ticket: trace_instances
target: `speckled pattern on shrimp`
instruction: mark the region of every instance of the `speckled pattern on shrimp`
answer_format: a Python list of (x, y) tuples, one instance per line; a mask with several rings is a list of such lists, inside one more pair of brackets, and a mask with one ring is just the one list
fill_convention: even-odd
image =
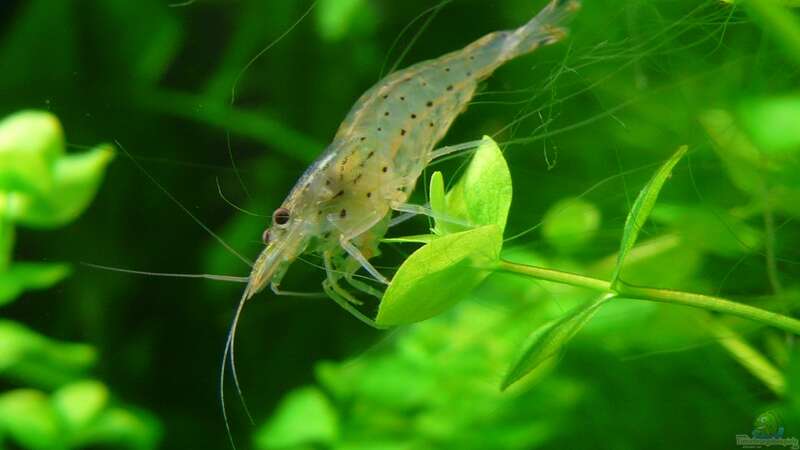
[(389, 283), (368, 261), (378, 253), (377, 243), (385, 233), (393, 211), (421, 214), (431, 214), (424, 206), (405, 203), (423, 170), (440, 152), (433, 149), (472, 98), (479, 82), (508, 60), (560, 40), (567, 34), (562, 24), (580, 6), (575, 0), (554, 0), (529, 22), (518, 29), (491, 33), (462, 49), (432, 60), (419, 63), (386, 77), (362, 95), (343, 122), (328, 148), (300, 179), (281, 206), (274, 212), (272, 225), (264, 234), (266, 247), (256, 261), (244, 296), (246, 300), (270, 283), (275, 293), (281, 293), (278, 286), (290, 263), (303, 252), (314, 251), (323, 254), (327, 275), (322, 285), (328, 295), (367, 323), (372, 322), (350, 305), (361, 303), (338, 283), (343, 279), (355, 289), (379, 297), (380, 291), (366, 283), (353, 279), (352, 275), (362, 267), (378, 282)]

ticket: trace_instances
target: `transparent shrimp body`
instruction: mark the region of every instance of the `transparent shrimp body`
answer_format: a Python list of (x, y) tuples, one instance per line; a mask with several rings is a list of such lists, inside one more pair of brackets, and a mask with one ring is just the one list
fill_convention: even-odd
[(344, 305), (359, 302), (337, 283), (344, 278), (355, 288), (379, 296), (379, 291), (351, 277), (362, 266), (376, 281), (388, 283), (387, 279), (370, 265), (369, 259), (378, 254), (378, 241), (385, 234), (392, 211), (426, 213), (426, 207), (408, 204), (407, 200), (424, 168), (443, 151), (434, 151), (434, 147), (472, 98), (479, 82), (508, 60), (559, 40), (566, 34), (559, 25), (578, 8), (577, 2), (557, 0), (549, 4), (532, 20), (518, 29), (491, 33), (462, 49), (432, 60), (419, 63), (386, 77), (361, 96), (345, 119), (328, 148), (305, 172), (276, 213), (268, 233), (269, 241), (254, 266), (245, 296), (250, 297), (271, 282), (275, 290), (290, 263), (303, 252), (314, 251), (321, 253), (325, 261), (327, 276), (323, 286), (327, 294)]

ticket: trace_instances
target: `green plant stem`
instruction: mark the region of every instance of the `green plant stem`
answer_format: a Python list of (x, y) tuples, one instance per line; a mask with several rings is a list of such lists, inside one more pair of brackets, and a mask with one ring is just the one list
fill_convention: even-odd
[(619, 297), (684, 305), (728, 314), (762, 323), (796, 334), (800, 335), (800, 320), (744, 304), (717, 297), (700, 294), (672, 290), (632, 286), (619, 283), (616, 290), (611, 290), (609, 281), (561, 271), (549, 269), (501, 260), (497, 268), (502, 271), (531, 277), (543, 280), (601, 291), (615, 292)]

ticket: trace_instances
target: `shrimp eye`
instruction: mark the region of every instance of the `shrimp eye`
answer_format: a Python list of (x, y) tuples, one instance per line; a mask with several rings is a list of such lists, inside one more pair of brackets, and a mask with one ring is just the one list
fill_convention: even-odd
[(265, 245), (270, 243), (270, 234), (269, 229), (267, 229), (263, 232), (262, 236), (262, 240)]
[(290, 218), (290, 211), (285, 208), (278, 208), (273, 214), (273, 220), (276, 225), (284, 225), (288, 223)]

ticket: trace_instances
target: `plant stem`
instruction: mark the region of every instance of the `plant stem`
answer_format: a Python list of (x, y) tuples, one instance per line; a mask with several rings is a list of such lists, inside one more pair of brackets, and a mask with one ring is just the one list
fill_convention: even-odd
[(758, 322), (800, 335), (800, 320), (744, 304), (713, 296), (672, 290), (631, 286), (620, 283), (615, 291), (611, 289), (609, 281), (571, 273), (501, 260), (496, 268), (501, 271), (523, 275), (543, 280), (601, 291), (615, 292), (618, 296), (626, 298), (684, 305), (728, 314)]

